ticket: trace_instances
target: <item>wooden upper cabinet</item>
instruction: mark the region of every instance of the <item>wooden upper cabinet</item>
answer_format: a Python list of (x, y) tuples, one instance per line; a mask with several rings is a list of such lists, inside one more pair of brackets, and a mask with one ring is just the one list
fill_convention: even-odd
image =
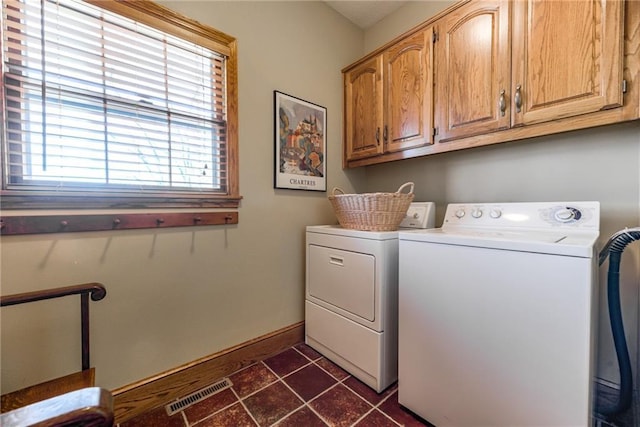
[(383, 128), (384, 124), (383, 105), (382, 56), (379, 55), (344, 73), (345, 97), (345, 152), (346, 161), (374, 156), (383, 153)]
[(401, 40), (379, 54), (344, 71), (345, 97), (345, 165), (350, 161), (359, 160), (432, 144), (433, 114), (433, 61), (432, 46), (433, 29), (430, 27)]
[(393, 152), (426, 145), (433, 143), (432, 137), (433, 121), (433, 67), (432, 44), (433, 30), (429, 28), (412, 36), (402, 40), (384, 52), (383, 57), (384, 62), (385, 100), (384, 104), (385, 122), (383, 133), (386, 152)]
[(391, 41), (343, 70), (345, 82), (345, 129), (343, 166), (356, 167), (599, 126), (640, 119), (640, 0), (461, 0), (433, 18)]
[(481, 0), (468, 3), (441, 18), (435, 25), (439, 40), (436, 46), (436, 142), (443, 142), (505, 129), (516, 126), (536, 124), (622, 106), (624, 6), (622, 0), (540, 1), (532, 0)]
[(442, 142), (467, 136), (482, 134), (509, 127), (508, 98), (510, 83), (511, 64), (509, 30), (509, 11), (510, 3), (506, 0), (494, 0), (468, 3), (443, 17), (436, 24), (437, 41), (436, 46), (436, 122), (437, 131), (436, 142)]
[(622, 106), (624, 6), (622, 0), (546, 1), (521, 0), (514, 2), (513, 31), (513, 77), (511, 87), (513, 99), (513, 125), (519, 125), (537, 123)]

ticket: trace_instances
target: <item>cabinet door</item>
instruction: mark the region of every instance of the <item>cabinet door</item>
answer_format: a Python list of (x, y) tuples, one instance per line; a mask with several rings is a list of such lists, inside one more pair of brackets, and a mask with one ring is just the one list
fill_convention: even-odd
[(382, 55), (365, 62), (344, 74), (345, 94), (345, 156), (347, 160), (359, 159), (377, 155), (383, 152), (382, 136), (383, 128), (383, 118), (382, 105), (383, 99), (382, 64)]
[(432, 27), (397, 43), (384, 53), (385, 76), (385, 125), (383, 133), (386, 153), (427, 145), (433, 143), (432, 137), (433, 119), (433, 90)]
[(597, 111), (622, 105), (623, 5), (621, 0), (547, 1), (522, 0), (514, 3), (513, 45), (514, 71), (512, 83), (513, 103), (513, 123), (517, 125), (535, 123)]
[(440, 19), (436, 24), (438, 39), (435, 45), (436, 55), (436, 125), (437, 129), (436, 142), (442, 142), (463, 137), (486, 133), (509, 127), (510, 118), (507, 110), (511, 72), (509, 26), (509, 11), (510, 3), (506, 0), (494, 0), (468, 3)]

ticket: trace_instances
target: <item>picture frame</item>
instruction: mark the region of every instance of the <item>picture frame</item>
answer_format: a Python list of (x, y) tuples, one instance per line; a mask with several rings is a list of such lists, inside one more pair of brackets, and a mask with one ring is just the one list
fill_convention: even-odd
[(326, 138), (327, 113), (326, 108), (279, 91), (274, 90), (274, 139), (275, 157), (274, 172), (274, 187), (278, 189), (289, 189), (315, 191), (326, 191), (326, 153), (327, 149)]

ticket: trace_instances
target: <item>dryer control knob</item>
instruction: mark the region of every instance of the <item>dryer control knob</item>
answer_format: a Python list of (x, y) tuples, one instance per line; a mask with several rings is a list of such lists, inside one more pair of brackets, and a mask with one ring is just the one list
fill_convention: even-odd
[(502, 213), (500, 209), (492, 209), (490, 212), (490, 217), (496, 219), (501, 217)]
[(480, 218), (482, 216), (483, 212), (481, 209), (473, 209), (471, 213), (472, 217), (476, 218)]
[(560, 222), (569, 222), (580, 217), (579, 212), (575, 208), (568, 207), (557, 210), (554, 215), (555, 219)]
[(464, 209), (459, 209), (455, 212), (455, 216), (458, 218), (463, 218), (465, 216), (465, 212)]

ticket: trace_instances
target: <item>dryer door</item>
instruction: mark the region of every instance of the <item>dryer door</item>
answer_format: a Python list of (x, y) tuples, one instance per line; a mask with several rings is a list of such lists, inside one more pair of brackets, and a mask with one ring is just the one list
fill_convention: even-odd
[(308, 249), (308, 284), (307, 293), (309, 298), (330, 309), (337, 308), (348, 312), (369, 322), (375, 321), (375, 257), (371, 254), (351, 252), (312, 244)]

